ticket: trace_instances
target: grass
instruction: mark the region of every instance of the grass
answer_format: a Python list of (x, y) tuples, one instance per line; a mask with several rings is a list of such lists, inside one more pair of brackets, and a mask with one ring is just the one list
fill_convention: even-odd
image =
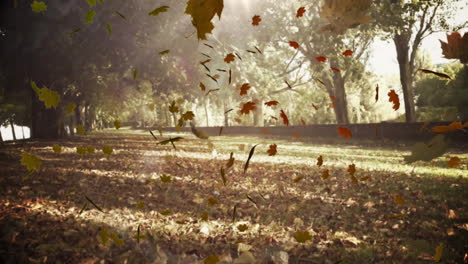
[[(171, 134), (170, 137), (181, 136), (185, 139), (175, 143), (177, 151), (170, 145), (160, 146), (146, 131), (122, 130), (105, 131), (57, 142), (41, 141), (29, 141), (18, 144), (10, 143), (0, 149), (1, 177), (2, 242), (9, 242), (10, 247), (0, 248), (0, 253), (18, 261), (30, 258), (35, 261), (64, 262), (77, 262), (89, 259), (113, 261), (119, 263), (127, 259), (136, 262), (147, 263), (165, 255), (184, 263), (201, 263), (207, 255), (216, 254), (228, 260), (238, 257), (237, 248), (240, 242), (251, 245), (251, 251), (259, 264), (265, 262), (271, 252), (281, 250), (288, 253), (291, 263), (425, 263), (421, 254), (432, 254), (439, 243), (445, 244), (443, 263), (459, 263), (463, 256), (463, 248), (468, 225), (462, 220), (467, 218), (467, 177), (468, 154), (459, 152), (449, 153), (429, 163), (404, 164), (403, 156), (409, 154), (407, 147), (375, 147), (346, 144), (319, 144), (311, 139), (279, 137), (213, 137), (208, 140), (200, 140), (188, 134)], [(20, 180), (27, 172), (19, 163), (20, 151), (28, 151), (43, 159), (43, 170), (26, 181)], [(107, 156), (101, 153), (84, 155), (77, 155), (75, 147), (92, 145), (99, 151), (105, 144), (114, 148), (114, 154)], [(98, 233), (105, 227), (115, 232), (125, 243), (122, 247), (111, 243), (103, 245)], [(223, 185), (219, 170), (229, 158), (230, 152), (234, 152), (235, 161), (233, 169), (226, 173), (227, 185)], [(356, 178), (370, 176), (369, 180), (353, 184), (346, 169), (352, 163), (356, 164)], [(292, 233), (305, 230), (312, 234), (312, 240), (302, 244), (295, 241)], [(251, 147), (259, 143), (246, 174), (243, 167)], [(460, 168), (447, 168), (446, 163), (451, 156), (457, 156), (462, 160)], [(266, 152), (270, 144), (278, 144), (278, 155), (269, 157)], [(85, 194), (104, 210), (104, 214), (98, 211), (83, 198)], [(53, 153), (52, 146), (56, 142), (65, 148), (62, 154)], [(405, 199), (405, 205), (397, 205), (393, 199), (396, 193)], [(139, 227), (145, 237), (139, 244), (134, 237)], [(160, 181), (160, 175), (171, 175), (172, 182), (167, 184)], [(323, 180), (320, 176), (324, 168), (330, 169), (330, 178)], [(325, 163), (319, 169), (315, 161), (320, 154)], [(220, 203), (210, 207), (207, 202), (208, 198), (214, 198)], [(241, 224), (247, 224), (248, 230), (241, 232), (236, 228)], [(138, 209), (136, 203), (144, 201), (144, 209)], [(79, 214), (85, 203), (88, 208)], [(233, 207), (237, 213), (233, 222)], [(403, 214), (395, 219), (388, 216)], [(293, 181), (302, 176), (301, 182)], [(456, 216), (448, 214), (451, 209)]]

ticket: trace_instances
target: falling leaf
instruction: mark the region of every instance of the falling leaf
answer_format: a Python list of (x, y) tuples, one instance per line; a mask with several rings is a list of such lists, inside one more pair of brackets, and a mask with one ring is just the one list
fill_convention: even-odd
[(23, 152), (21, 155), (21, 161), (20, 159), (21, 165), (26, 166), (27, 170), (30, 172), (37, 172), (40, 170), (42, 163), (42, 161), (34, 155), (26, 152)]
[(301, 120), (301, 124), (304, 126), (306, 126), (306, 122), (302, 119)]
[(123, 19), (125, 20), (126, 18), (123, 14), (118, 11), (114, 11), (114, 13), (118, 15)]
[(113, 153), (113, 149), (109, 146), (105, 145), (104, 147), (103, 145), (102, 151), (104, 154), (111, 155)]
[(446, 59), (459, 59), (462, 64), (468, 63), (468, 32), (464, 32), (463, 38), (459, 32), (454, 32), (447, 35), (447, 42), (440, 41), (441, 43), (442, 53)]
[(179, 109), (177, 105), (176, 104), (175, 100), (174, 99), (169, 107), (169, 112), (174, 113), (178, 113), (179, 111)]
[(95, 152), (95, 148), (92, 146), (88, 146), (86, 149), (89, 154), (94, 154)]
[(326, 62), (327, 58), (326, 60), (326, 57), (320, 56), (315, 58), (318, 62)]
[(417, 70), (427, 74), (433, 74), (439, 77), (444, 78), (451, 79), (451, 77), (446, 74), (432, 71), (431, 70), (423, 69), (419, 69)]
[(86, 1), (90, 7), (92, 7), (96, 5), (96, 0), (86, 0)]
[(453, 122), (447, 126), (435, 126), (431, 128), (431, 132), (434, 133), (439, 134), (448, 132), (456, 130), (466, 131), (462, 128), (467, 127), (468, 127), (468, 122), (466, 122), (463, 124), (460, 122)]
[(108, 23), (106, 23), (106, 28), (108, 32), (109, 35), (112, 35), (112, 28), (110, 24)]
[(258, 26), (262, 19), (261, 18), (259, 15), (256, 15), (252, 17), (252, 25), (254, 26)]
[(254, 153), (256, 146), (258, 146), (258, 144), (256, 145), (254, 145), (251, 149), (249, 153), (248, 159), (247, 160), (244, 166), (244, 174), (245, 174), (249, 166), (250, 161)]
[(144, 206), (144, 202), (142, 201), (140, 201), (136, 203), (136, 208), (142, 210), (143, 210)]
[(389, 98), (389, 102), (392, 102), (393, 104), (393, 108), (395, 111), (399, 109), (400, 105), (400, 102), (398, 94), (396, 94), (395, 90), (392, 89), (388, 94)]
[(328, 178), (330, 175), (329, 174), (329, 170), (328, 169), (324, 169), (322, 172), (322, 176), (321, 174), (322, 179), (324, 179), (324, 180)]
[(352, 56), (353, 55), (353, 51), (349, 50), (347, 50), (342, 53), (344, 56)]
[(461, 164), (459, 164), (461, 160), (457, 157), (452, 157), (447, 163), (448, 167), (453, 168), (457, 167)]
[(85, 24), (89, 24), (93, 22), (95, 15), (96, 17), (96, 12), (94, 10), (90, 10), (86, 13), (85, 20)]
[(32, 11), (37, 13), (44, 12), (47, 10), (47, 6), (44, 2), (40, 1), (41, 2), (36, 1), (33, 1), (32, 5), (31, 3), (31, 7)]
[(399, 206), (403, 206), (405, 204), (405, 200), (399, 195), (398, 194), (394, 195), (394, 200)]
[(218, 264), (216, 263), (220, 262), (220, 258), (216, 255), (209, 255), (206, 259), (205, 257), (204, 264)]
[(186, 7), (185, 14), (191, 15), (192, 19), (192, 23), (197, 30), (197, 35), (198, 39), (206, 40), (206, 34), (211, 33), (215, 26), (211, 22), (212, 18), (217, 14), (220, 19), (224, 6), (224, 0), (189, 0)]
[(339, 69), (334, 67), (330, 67), (333, 71), (337, 72), (341, 72), (340, 71)]
[(156, 16), (160, 14), (160, 13), (167, 12), (169, 8), (169, 6), (162, 6), (160, 7), (159, 7), (148, 13), (148, 15), (152, 16)]
[(321, 167), (323, 164), (323, 157), (321, 156), (320, 155), (317, 159), (317, 163), (316, 163), (318, 167)]
[(225, 173), (225, 169), (222, 167), (221, 166), (220, 171), (221, 176), (223, 183), (223, 185), (226, 186), (227, 180)]
[(269, 156), (273, 156), (276, 155), (277, 151), (277, 145), (275, 144), (271, 144), (273, 145), (270, 145), (268, 150), (267, 152)]
[(67, 107), (66, 114), (66, 115), (70, 115), (73, 114), (74, 111), (76, 107), (76, 104), (74, 103), (69, 103)]
[(354, 175), (356, 171), (355, 164), (350, 164), (348, 167), (347, 173), (348, 172), (351, 176), (355, 176)]
[(373, 0), (342, 0), (338, 1), (334, 0), (325, 0), (321, 9), (319, 13), (321, 18), (328, 20), (329, 24), (323, 27), (321, 31), (329, 31), (334, 32), (340, 34), (344, 33), (347, 29), (356, 27), (361, 24), (366, 24), (371, 22), (372, 18), (368, 14)]
[(350, 178), (354, 185), (355, 183), (357, 186), (358, 182), (358, 181), (356, 177), (352, 175), (351, 177), (350, 175)]
[(84, 196), (86, 200), (90, 203), (98, 210), (102, 212), (104, 211), (95, 203), (87, 196), (86, 195)]
[(83, 126), (84, 125), (78, 125), (76, 128), (77, 133), (81, 135), (84, 135), (85, 134), (85, 130)]
[(240, 113), (243, 114), (249, 114), (251, 110), (252, 111), (253, 111), (257, 109), (256, 107), (256, 103), (254, 102), (246, 102), (248, 103), (244, 103), (241, 108)]
[(279, 104), (279, 102), (277, 101), (268, 101), (270, 102), (266, 102), (265, 105), (268, 106), (275, 106)]
[(440, 242), (436, 249), (435, 251), (436, 251), (434, 256), (434, 260), (435, 262), (439, 262), (442, 256), (443, 250), (443, 244), (441, 243)]
[(429, 143), (417, 143), (412, 147), (411, 151), (411, 155), (403, 157), (406, 163), (412, 163), (420, 160), (423, 161), (429, 161), (442, 155), (447, 151), (448, 145), (443, 135), (438, 135), (432, 139)]
[(174, 142), (175, 142), (179, 141), (183, 139), (182, 137), (174, 137), (176, 138), (171, 138), (167, 140), (164, 140), (157, 143), (161, 145), (167, 145), (165, 144), (171, 143), (174, 149), (176, 149), (175, 144), (174, 146)]
[(306, 11), (305, 7), (301, 7), (297, 10), (296, 17), (297, 18), (303, 17), (303, 16)]
[(300, 182), (303, 178), (304, 180), (304, 175), (300, 175), (296, 177), (293, 179), (294, 184), (295, 183), (296, 183)]
[(121, 127), (121, 122), (119, 120), (115, 120), (114, 123), (113, 122), (115, 128), (118, 129)]
[(278, 121), (278, 118), (274, 116), (270, 116), (271, 118), (277, 121)]
[(251, 87), (249, 83), (244, 83), (240, 88), (240, 92), (241, 90), (240, 94), (241, 96), (243, 95), (247, 95), (247, 92)]
[(296, 231), (293, 235), (293, 236), (297, 242), (301, 243), (305, 243), (307, 241), (312, 239), (312, 237), (308, 231)]
[(234, 61), (235, 59), (235, 57), (233, 53), (228, 53), (230, 54), (227, 54), (224, 60), (226, 63), (229, 63)]
[(297, 42), (293, 41), (289, 41), (289, 45), (295, 49), (298, 49), (299, 48), (299, 44)]
[(158, 53), (161, 55), (164, 55), (170, 53), (170, 50), (164, 50)]
[(111, 232), (109, 235), (109, 236), (114, 243), (118, 246), (122, 246), (124, 245), (124, 241), (117, 236), (114, 232)]
[(426, 122), (419, 128), (419, 132), (422, 132), (427, 129), (427, 128), (430, 123), (428, 120), (427, 122)]
[(133, 80), (136, 80), (138, 76), (138, 71), (139, 70), (135, 69), (133, 71)]
[(280, 112), (280, 116), (283, 120), (283, 123), (287, 126), (289, 126), (289, 120), (284, 111), (281, 109)]
[(375, 101), (376, 103), (378, 101), (379, 97), (379, 86), (377, 83), (375, 90), (376, 90)]
[(338, 130), (338, 134), (342, 136), (347, 139), (350, 139), (352, 137), (352, 133), (350, 129), (345, 127), (338, 127), (337, 130)]
[(206, 90), (206, 86), (202, 83), (200, 81), (200, 87), (201, 91), (205, 91)]
[(243, 232), (247, 230), (248, 229), (248, 225), (246, 224), (241, 224), (237, 226), (237, 229), (241, 232)]
[(86, 155), (87, 153), (87, 148), (82, 146), (78, 146), (77, 148), (76, 146), (76, 153), (80, 154), (81, 155)]
[(62, 147), (60, 145), (56, 144), (54, 144), (52, 148), (55, 154), (56, 153), (61, 153), (62, 151)]
[(314, 104), (312, 104), (313, 108), (316, 110), (318, 110), (318, 107)]
[(169, 175), (164, 175), (164, 174), (160, 176), (161, 181), (164, 183), (170, 183), (171, 181), (171, 176)]
[(100, 230), (99, 235), (101, 239), (102, 244), (105, 246), (107, 243), (109, 239), (108, 238), (108, 232), (107, 228), (104, 227)]
[(233, 156), (233, 152), (231, 152), (230, 157), (226, 165), (226, 169), (228, 169), (232, 167), (234, 163), (235, 159)]
[(41, 88), (38, 88), (35, 82), (31, 81), (30, 83), (32, 88), (38, 96), (39, 100), (43, 102), (47, 110), (48, 109), (52, 107), (56, 109), (60, 100), (60, 97), (58, 93), (49, 89), (45, 87)]
[(193, 120), (194, 116), (195, 116), (193, 112), (192, 111), (188, 111), (182, 115), (182, 117), (185, 121), (192, 120)]
[(207, 202), (209, 206), (213, 206), (220, 203), (219, 202), (219, 201), (213, 197), (209, 197), (207, 200)]
[(78, 32), (82, 30), (81, 28), (77, 28), (73, 30), (69, 33), (70, 37), (71, 37)]
[(151, 111), (155, 111), (155, 105), (156, 104), (152, 103), (148, 105), (149, 110)]
[(229, 72), (229, 76), (228, 83), (231, 84), (232, 78), (232, 73), (230, 68)]
[(169, 209), (166, 209), (161, 211), (160, 210), (160, 214), (166, 216), (171, 214), (173, 212)]

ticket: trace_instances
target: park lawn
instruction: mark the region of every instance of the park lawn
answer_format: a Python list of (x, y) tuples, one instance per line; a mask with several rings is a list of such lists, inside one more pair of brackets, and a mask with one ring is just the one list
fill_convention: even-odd
[[(462, 263), (467, 243), (468, 154), (452, 151), (431, 162), (419, 162), (409, 165), (403, 163), (403, 156), (410, 153), (407, 147), (373, 147), (348, 144), (322, 144), (308, 138), (282, 137), (212, 137), (208, 140), (200, 140), (189, 134), (154, 135), (160, 140), (181, 136), (182, 140), (174, 142), (176, 149), (170, 144), (161, 145), (146, 131), (122, 129), (110, 130), (58, 141), (27, 141), (7, 144), (0, 148), (0, 226), (1, 234), (0, 260), (14, 259), (18, 262), (47, 263), (94, 263), (103, 260), (116, 263), (168, 263), (202, 263), (207, 256), (216, 255), (227, 264), (241, 256), (255, 258), (255, 263), (264, 263), (269, 258), (287, 254), (291, 263), (430, 263), (438, 245), (443, 243), (441, 263)], [(21, 179), (29, 173), (20, 163), (20, 155), (24, 150), (42, 159), (42, 169), (26, 180)], [(233, 168), (225, 172), (225, 185), (219, 169), (226, 164), (232, 151), (235, 159)], [(76, 153), (76, 146), (93, 146), (97, 153), (82, 155)], [(461, 159), (459, 168), (449, 168), (446, 161), (455, 156)], [(296, 242), (295, 235), (305, 231), (310, 234), (310, 239), (302, 243)], [(353, 183), (347, 170), (350, 164), (355, 164), (357, 184)], [(277, 144), (277, 155), (268, 157), (267, 151), (270, 144)], [(252, 147), (258, 144), (245, 172), (244, 166)], [(106, 145), (114, 148), (111, 155), (102, 154), (101, 148)], [(53, 144), (63, 146), (63, 153), (53, 153)], [(323, 180), (321, 176), (325, 169), (329, 170), (330, 177)], [(323, 165), (319, 168), (316, 163), (319, 156), (323, 156)], [(404, 200), (398, 205), (394, 196), (398, 195)], [(240, 251), (248, 247), (251, 255)]]

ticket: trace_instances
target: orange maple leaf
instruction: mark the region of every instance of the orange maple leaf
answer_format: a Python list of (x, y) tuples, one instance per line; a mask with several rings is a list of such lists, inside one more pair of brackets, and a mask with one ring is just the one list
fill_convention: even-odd
[(325, 58), (327, 57), (321, 56), (314, 58), (319, 62), (326, 62), (327, 59)]
[(256, 110), (256, 105), (255, 107), (256, 103), (254, 102), (246, 102), (248, 103), (244, 103), (241, 108), (240, 113), (243, 114), (249, 114), (251, 110), (252, 111)]
[(262, 19), (261, 18), (259, 15), (256, 15), (252, 17), (252, 25), (254, 26), (258, 26)]
[(269, 150), (267, 152), (269, 156), (273, 156), (276, 155), (277, 151), (277, 145), (275, 144), (273, 144), (269, 146)]
[(398, 94), (396, 94), (395, 90), (392, 89), (388, 94), (389, 98), (389, 102), (392, 102), (393, 104), (393, 108), (395, 111), (399, 109), (400, 105), (400, 102)]
[(284, 111), (281, 109), (280, 113), (280, 117), (283, 119), (283, 123), (287, 126), (289, 126), (289, 120)]
[(224, 60), (226, 63), (229, 63), (235, 60), (235, 55), (231, 53), (227, 54)]
[(353, 52), (354, 51), (348, 50), (344, 51), (342, 54), (345, 56), (352, 56)]
[(447, 163), (448, 167), (452, 168), (457, 167), (458, 167), (461, 160), (457, 157), (452, 157)]
[(320, 168), (323, 164), (323, 157), (320, 155), (317, 159), (317, 164)]
[(303, 16), (306, 11), (305, 7), (301, 7), (297, 10), (296, 17), (296, 18), (303, 17)]
[(298, 49), (299, 48), (299, 44), (297, 42), (293, 41), (289, 41), (289, 45), (295, 49)]
[(344, 138), (349, 139), (352, 137), (352, 133), (350, 129), (349, 128), (341, 127), (337, 127), (337, 128), (339, 135), (343, 136)]
[(460, 122), (453, 122), (447, 126), (435, 126), (431, 128), (431, 132), (437, 134), (444, 133), (459, 129), (460, 130), (465, 131), (463, 128), (468, 126), (468, 122), (466, 122), (463, 124)]
[(241, 97), (243, 95), (246, 95), (248, 90), (251, 88), (250, 84), (248, 83), (244, 83), (240, 88), (241, 92), (240, 93)]
[(462, 64), (468, 63), (468, 32), (464, 32), (463, 38), (459, 32), (454, 32), (447, 36), (447, 42), (440, 41), (441, 43), (442, 53), (446, 58), (451, 59), (459, 59)]
[(266, 102), (265, 105), (268, 106), (275, 106), (279, 104), (279, 102), (277, 101), (268, 101), (270, 102)]
[(333, 71), (337, 72), (341, 72), (340, 71), (339, 69), (334, 67), (330, 67)]

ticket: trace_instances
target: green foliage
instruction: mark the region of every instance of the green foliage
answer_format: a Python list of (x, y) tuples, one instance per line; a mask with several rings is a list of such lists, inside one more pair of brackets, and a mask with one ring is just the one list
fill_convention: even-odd
[(95, 15), (96, 17), (96, 12), (94, 10), (90, 10), (86, 13), (85, 20), (85, 24), (89, 24), (93, 22)]
[(47, 9), (47, 4), (46, 6), (45, 2), (39, 1), (41, 2), (37, 1), (34, 1), (31, 5), (31, 7), (32, 11), (38, 13), (45, 12)]

